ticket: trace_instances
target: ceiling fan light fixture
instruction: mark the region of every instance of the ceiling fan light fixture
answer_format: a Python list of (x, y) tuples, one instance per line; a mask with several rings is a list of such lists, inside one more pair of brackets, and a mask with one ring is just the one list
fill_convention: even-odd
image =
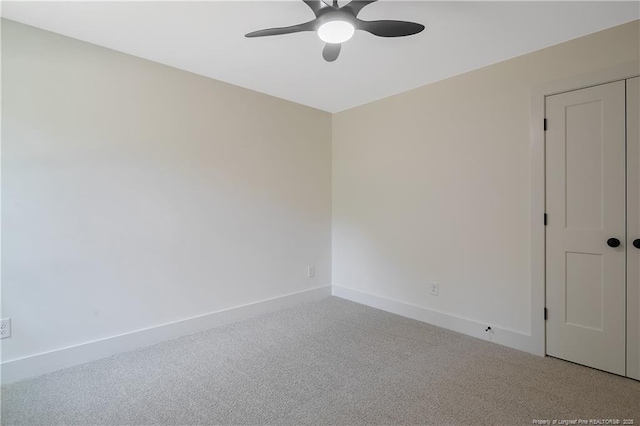
[(318, 28), (318, 35), (320, 39), (326, 43), (337, 44), (345, 42), (353, 37), (355, 30), (354, 26), (349, 22), (337, 20), (328, 22), (325, 23)]
[(358, 18), (359, 13), (364, 7), (378, 0), (352, 0), (345, 5), (339, 6), (339, 0), (332, 0), (331, 4), (322, 0), (302, 0), (312, 10), (316, 18), (310, 21), (285, 27), (270, 28), (254, 31), (244, 35), (248, 38), (271, 36), (304, 32), (317, 32), (318, 36), (325, 44), (322, 51), (322, 56), (326, 62), (334, 62), (339, 56), (342, 44), (352, 38), (356, 29), (380, 37), (404, 37), (420, 33), (425, 29), (424, 25), (414, 22), (391, 20), (364, 21)]

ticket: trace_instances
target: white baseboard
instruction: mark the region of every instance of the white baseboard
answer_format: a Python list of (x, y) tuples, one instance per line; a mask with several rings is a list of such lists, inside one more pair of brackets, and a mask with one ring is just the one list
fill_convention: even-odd
[[(334, 284), (331, 291), (334, 296), (423, 322), (484, 340), (489, 341), (523, 351), (539, 355), (538, 351), (534, 350), (533, 340), (530, 335), (465, 318), (433, 310), (408, 303), (387, 298), (340, 286)], [(488, 326), (492, 327), (489, 332), (485, 331)]]
[(274, 311), (299, 304), (323, 299), (331, 295), (331, 285), (316, 288), (206, 314), (153, 327), (59, 349), (22, 358), (6, 361), (1, 364), (2, 372), (2, 383), (9, 383), (110, 356), (119, 353), (136, 349), (200, 331)]

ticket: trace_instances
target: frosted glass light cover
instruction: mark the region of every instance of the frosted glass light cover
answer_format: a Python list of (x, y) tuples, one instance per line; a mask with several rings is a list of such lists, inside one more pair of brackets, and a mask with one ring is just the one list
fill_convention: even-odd
[(344, 21), (332, 21), (324, 24), (318, 29), (318, 35), (321, 40), (325, 42), (334, 44), (346, 42), (354, 35), (355, 30), (352, 24)]

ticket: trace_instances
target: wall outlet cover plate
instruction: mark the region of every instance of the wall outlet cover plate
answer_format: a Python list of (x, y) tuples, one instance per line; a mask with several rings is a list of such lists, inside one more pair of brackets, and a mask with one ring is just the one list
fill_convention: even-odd
[(11, 321), (10, 317), (5, 319), (1, 319), (0, 322), (0, 339), (8, 338), (11, 337)]

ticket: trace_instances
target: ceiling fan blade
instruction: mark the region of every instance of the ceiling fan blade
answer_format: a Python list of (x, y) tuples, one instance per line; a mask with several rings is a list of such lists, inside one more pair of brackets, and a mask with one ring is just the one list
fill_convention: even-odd
[(360, 11), (366, 6), (372, 3), (378, 1), (376, 0), (352, 0), (345, 6), (343, 7), (349, 9), (353, 12), (356, 17)]
[(255, 31), (247, 34), (244, 36), (249, 38), (258, 37), (270, 36), (295, 33), (299, 32), (310, 31), (315, 31), (315, 20), (308, 22), (287, 27), (274, 28)]
[(321, 0), (303, 0), (312, 10), (316, 16), (316, 17), (319, 16), (319, 12), (323, 9), (329, 6)]
[(338, 57), (341, 50), (341, 44), (337, 43), (339, 44), (326, 43), (322, 53), (323, 57), (327, 62), (331, 62), (335, 61)]
[(412, 22), (388, 20), (372, 21), (367, 21), (357, 20), (357, 28), (363, 30), (380, 37), (399, 37), (417, 34), (425, 29), (424, 25)]

